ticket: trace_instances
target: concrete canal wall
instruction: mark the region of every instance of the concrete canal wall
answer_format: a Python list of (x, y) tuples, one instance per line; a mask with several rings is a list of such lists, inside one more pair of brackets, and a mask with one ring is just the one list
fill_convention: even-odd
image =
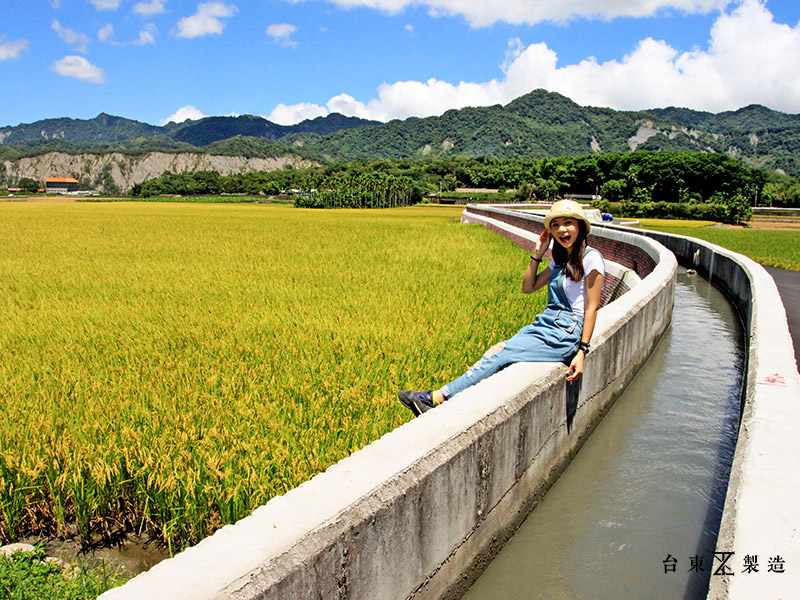
[[(677, 263), (672, 253), (651, 240), (628, 233), (593, 229), (590, 244), (601, 249), (609, 263), (609, 281), (581, 383), (566, 385), (564, 365), (548, 363), (522, 363), (513, 365), (422, 416), (396, 429), (283, 496), (277, 497), (234, 525), (224, 527), (205, 540), (100, 597), (104, 600), (260, 598), (434, 599), (458, 597), (478, 575), (562, 471), (656, 345), (671, 319)], [(469, 207), (461, 220), (483, 224), (530, 249), (541, 229), (541, 218), (519, 215), (506, 210)], [(454, 364), (454, 377), (464, 367)]]
[[(696, 270), (728, 295), (742, 317), (747, 337), (747, 371), (740, 426), (717, 546), (718, 558), (714, 560), (713, 571), (719, 571), (722, 557), (732, 552), (720, 575), (712, 575), (708, 598), (714, 600), (788, 599), (797, 597), (800, 589), (800, 526), (795, 505), (800, 489), (800, 471), (795, 464), (800, 448), (800, 381), (784, 306), (774, 280), (761, 265), (744, 256), (702, 240), (662, 233), (641, 231), (640, 233), (655, 239), (675, 253), (681, 263)], [(755, 557), (758, 571), (745, 569), (745, 557)]]
[[(793, 463), (800, 450), (800, 378), (784, 308), (774, 280), (762, 266), (747, 257), (699, 239), (644, 230), (602, 225), (606, 229), (650, 237), (670, 249), (684, 266), (692, 268), (724, 292), (737, 308), (745, 327), (747, 354), (746, 380), (741, 405), (741, 420), (716, 550), (718, 556), (705, 558), (711, 573), (708, 600), (749, 600), (753, 598), (783, 599), (796, 597), (800, 586), (800, 537), (794, 503), (800, 490), (800, 472)], [(594, 244), (635, 270), (639, 267), (639, 258), (635, 255), (625, 259), (624, 254), (601, 242)], [(501, 221), (519, 224), (519, 217), (508, 211), (501, 211)], [(497, 209), (490, 209), (482, 215), (498, 214)], [(745, 568), (756, 563), (757, 570)]]

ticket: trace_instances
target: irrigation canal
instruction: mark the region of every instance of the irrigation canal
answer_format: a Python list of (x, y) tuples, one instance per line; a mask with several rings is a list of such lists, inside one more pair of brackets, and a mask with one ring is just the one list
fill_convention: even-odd
[(516, 599), (581, 600), (611, 598), (617, 600), (650, 598), (692, 600), (706, 597), (716, 541), (736, 439), (744, 362), (743, 330), (738, 315), (723, 294), (706, 281), (679, 268), (672, 324), (659, 346), (563, 474), (464, 598), (471, 600)]

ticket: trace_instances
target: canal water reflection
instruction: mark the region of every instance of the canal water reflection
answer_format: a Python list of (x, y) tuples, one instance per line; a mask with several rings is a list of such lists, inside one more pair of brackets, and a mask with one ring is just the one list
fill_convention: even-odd
[[(743, 332), (739, 317), (724, 296), (706, 281), (679, 268), (672, 325), (644, 367), (533, 513), (464, 597), (469, 600), (600, 599), (705, 599), (735, 442), (744, 363)], [(675, 570), (665, 571), (675, 558)]]

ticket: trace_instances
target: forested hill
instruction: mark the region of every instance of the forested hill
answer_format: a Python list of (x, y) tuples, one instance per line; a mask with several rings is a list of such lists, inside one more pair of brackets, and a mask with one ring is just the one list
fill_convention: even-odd
[(326, 135), (338, 130), (375, 124), (380, 122), (335, 114), (304, 121), (296, 125), (284, 126), (276, 124), (264, 118), (250, 115), (231, 117), (207, 117), (197, 120), (187, 120), (181, 123), (168, 123), (163, 126), (156, 126), (125, 118), (102, 113), (93, 119), (87, 120), (65, 118), (47, 119), (28, 124), (0, 128), (0, 143), (7, 145), (44, 141), (60, 141), (83, 145), (120, 143), (143, 138), (159, 138), (163, 141), (169, 140), (193, 146), (201, 146), (238, 136), (258, 137), (273, 141), (294, 133), (307, 133)]
[(782, 170), (793, 176), (800, 176), (800, 115), (788, 115), (757, 105), (717, 114), (674, 107), (633, 112), (582, 106), (559, 94), (536, 90), (505, 105), (451, 110), (441, 116), (380, 123), (333, 114), (291, 126), (281, 126), (259, 117), (212, 117), (159, 127), (103, 114), (92, 120), (54, 119), (0, 129), (0, 157), (10, 158), (55, 150), (108, 152), (120, 149), (129, 153), (159, 150), (254, 156), (277, 156), (289, 153), (324, 161), (389, 158), (441, 158), (461, 155), (506, 158), (536, 158), (643, 150), (667, 150), (722, 153), (741, 158), (748, 166)]
[(667, 150), (724, 153), (741, 158), (748, 166), (783, 170), (795, 176), (800, 175), (800, 115), (787, 115), (755, 104), (736, 111), (716, 114), (673, 108), (634, 112), (582, 106), (559, 94), (537, 90), (515, 100), (507, 105), (447, 111), (443, 116), (390, 122), (385, 124), (338, 132), (314, 141), (306, 147), (334, 159), (442, 157), (456, 155), (480, 156), (487, 155), (499, 158), (538, 158), (638, 150)]

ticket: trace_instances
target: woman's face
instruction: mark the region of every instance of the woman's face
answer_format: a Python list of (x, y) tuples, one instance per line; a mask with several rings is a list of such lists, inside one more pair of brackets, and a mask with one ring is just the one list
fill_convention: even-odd
[(579, 225), (577, 219), (570, 217), (556, 217), (551, 220), (550, 225), (550, 232), (553, 238), (570, 252), (577, 240), (579, 233)]

